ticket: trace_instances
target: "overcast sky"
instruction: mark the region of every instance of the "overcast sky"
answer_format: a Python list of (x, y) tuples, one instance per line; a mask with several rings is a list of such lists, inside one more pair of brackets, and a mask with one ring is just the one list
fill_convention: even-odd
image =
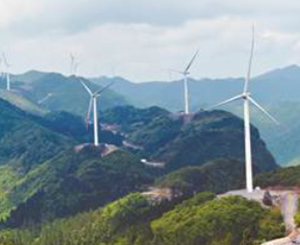
[(200, 48), (200, 54), (191, 71), (191, 75), (197, 78), (202, 77), (230, 77), (242, 76), (246, 73), (251, 37), (251, 26), (254, 21), (256, 28), (256, 47), (253, 71), (254, 75), (276, 68), (300, 63), (300, 0), (156, 0), (18, 0), (0, 0), (0, 50), (5, 51), (9, 61), (12, 65), (11, 72), (19, 73), (34, 69), (46, 71), (55, 71), (68, 74), (70, 69), (70, 61), (69, 54), (72, 53), (80, 60), (79, 75), (88, 76), (111, 75), (120, 75), (137, 82), (153, 80), (166, 80), (178, 78), (176, 74), (169, 74), (168, 69), (184, 69), (196, 49)]

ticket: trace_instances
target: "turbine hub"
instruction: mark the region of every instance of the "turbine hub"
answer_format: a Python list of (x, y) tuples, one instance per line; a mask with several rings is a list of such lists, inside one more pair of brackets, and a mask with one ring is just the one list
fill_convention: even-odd
[(250, 96), (250, 92), (244, 92), (242, 95), (243, 99), (248, 99)]

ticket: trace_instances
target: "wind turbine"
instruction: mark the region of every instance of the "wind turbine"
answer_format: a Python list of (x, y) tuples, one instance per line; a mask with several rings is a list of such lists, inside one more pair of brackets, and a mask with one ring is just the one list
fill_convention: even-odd
[(76, 75), (77, 70), (79, 63), (76, 58), (71, 52), (70, 55), (70, 61), (71, 59), (70, 64), (70, 74), (72, 75)]
[(253, 99), (249, 91), (249, 84), (251, 76), (252, 63), (254, 52), (255, 38), (254, 25), (252, 31), (252, 38), (250, 58), (249, 62), (248, 71), (245, 80), (243, 92), (240, 94), (222, 102), (210, 108), (211, 109), (221, 106), (225, 105), (234, 101), (242, 99), (244, 100), (244, 123), (245, 145), (245, 152), (246, 174), (246, 188), (249, 193), (253, 192), (253, 181), (252, 160), (251, 137), (250, 114), (250, 104), (252, 104), (256, 107), (262, 112), (271, 120), (277, 124), (280, 123), (269, 113), (260, 105)]
[(184, 89), (184, 113), (185, 115), (189, 114), (190, 109), (189, 106), (189, 93), (188, 80), (188, 76), (190, 73), (189, 71), (195, 60), (198, 55), (199, 51), (198, 49), (192, 58), (188, 65), (184, 71), (174, 71), (176, 72), (182, 75), (183, 75)]
[(90, 99), (87, 116), (87, 126), (89, 122), (90, 115), (93, 108), (94, 134), (94, 144), (95, 146), (99, 146), (99, 142), (98, 125), (98, 117), (97, 112), (98, 114), (97, 107), (97, 98), (106, 90), (111, 86), (114, 84), (112, 83), (108, 84), (108, 85), (100, 89), (95, 92), (92, 92), (90, 88), (81, 80), (80, 81), (81, 83), (86, 90), (89, 94), (90, 95)]
[(7, 76), (6, 77), (7, 87), (7, 91), (10, 91), (10, 76), (9, 69), (11, 66), (12, 65), (8, 63), (5, 53), (3, 51), (2, 55), (4, 64), (6, 66), (6, 70), (5, 74), (3, 71), (3, 77)]

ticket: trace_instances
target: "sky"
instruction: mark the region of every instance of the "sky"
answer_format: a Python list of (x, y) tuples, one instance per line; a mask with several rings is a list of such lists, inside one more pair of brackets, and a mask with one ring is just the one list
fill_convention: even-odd
[(32, 69), (44, 71), (52, 71), (70, 74), (70, 52), (74, 55), (79, 62), (78, 75), (92, 77), (104, 75), (111, 76), (122, 76), (135, 82), (139, 82), (156, 80), (165, 81), (180, 79), (179, 75), (169, 70), (183, 70), (197, 49), (199, 49), (199, 55), (191, 70), (191, 76), (198, 78), (209, 77), (213, 78), (240, 77), (246, 75), (251, 39), (251, 27), (254, 22), (256, 43), (253, 70), (254, 76), (273, 69), (295, 64), (300, 64), (300, 0), (159, 0), (16, 0), (0, 0), (0, 50), (6, 54), (8, 62), (12, 65), (10, 69), (12, 73), (22, 73)]

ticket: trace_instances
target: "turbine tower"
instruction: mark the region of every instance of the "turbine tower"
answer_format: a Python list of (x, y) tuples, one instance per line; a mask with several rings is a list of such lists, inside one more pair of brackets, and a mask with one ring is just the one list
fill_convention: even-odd
[(78, 69), (78, 68), (80, 64), (80, 62), (79, 61), (75, 61), (74, 66), (74, 75), (76, 76)]
[(98, 117), (97, 112), (98, 114), (97, 107), (97, 98), (106, 90), (111, 86), (114, 84), (112, 83), (111, 83), (95, 92), (92, 92), (90, 88), (81, 80), (80, 81), (81, 83), (86, 90), (90, 96), (90, 101), (88, 109), (87, 118), (87, 126), (88, 126), (90, 115), (93, 109), (94, 132), (94, 144), (95, 146), (99, 146), (99, 142), (98, 123)]
[(254, 32), (254, 25), (252, 31), (252, 38), (250, 58), (249, 62), (248, 71), (245, 79), (244, 88), (243, 92), (239, 95), (233, 97), (210, 108), (211, 109), (221, 106), (225, 105), (234, 101), (242, 99), (244, 100), (244, 123), (245, 145), (245, 153), (246, 175), (246, 188), (249, 193), (253, 192), (253, 179), (252, 160), (251, 137), (250, 114), (250, 104), (252, 104), (256, 107), (262, 112), (270, 119), (277, 124), (280, 123), (269, 113), (253, 99), (249, 91), (249, 84), (251, 76), (252, 63), (254, 52), (255, 37)]
[(188, 76), (190, 73), (189, 71), (195, 60), (198, 55), (199, 51), (198, 49), (192, 58), (188, 65), (184, 71), (174, 71), (176, 72), (182, 75), (183, 75), (184, 91), (184, 113), (185, 115), (189, 114), (190, 110), (189, 102), (189, 91), (188, 80)]
[(11, 64), (8, 63), (5, 53), (3, 51), (2, 55), (4, 64), (6, 67), (6, 72), (3, 72), (3, 77), (7, 76), (6, 77), (7, 87), (6, 86), (7, 91), (10, 91), (11, 86), (9, 69), (10, 69), (11, 65)]

